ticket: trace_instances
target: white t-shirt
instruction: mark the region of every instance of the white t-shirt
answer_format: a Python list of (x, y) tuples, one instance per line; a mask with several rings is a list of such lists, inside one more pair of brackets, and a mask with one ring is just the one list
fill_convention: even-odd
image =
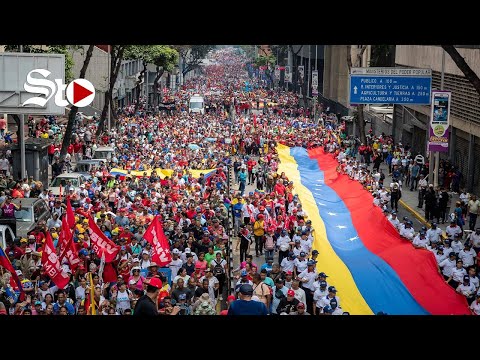
[(455, 266), (456, 267), (452, 269), (452, 279), (457, 282), (462, 282), (463, 280), (464, 275), (468, 275), (467, 274), (466, 270), (462, 267), (460, 269)]
[(131, 305), (129, 297), (129, 290), (126, 289), (123, 293), (119, 290), (117, 293), (116, 304), (116, 310), (120, 313), (124, 313), (122, 312), (126, 309), (130, 309)]
[(413, 245), (420, 247), (425, 248), (427, 247), (428, 241), (426, 237), (423, 238), (423, 239), (418, 235), (414, 238), (413, 243)]
[(453, 270), (456, 266), (456, 261), (454, 260), (450, 260), (450, 258), (448, 258), (439, 263), (439, 267), (442, 268), (442, 272), (444, 276), (450, 277), (452, 274)]
[(317, 307), (319, 303), (321, 305), (320, 307), (322, 308), (328, 305), (330, 305), (330, 301), (333, 299), (336, 299), (337, 301), (337, 306), (339, 306), (340, 302), (339, 297), (335, 295), (335, 297), (334, 298), (330, 298), (327, 294), (326, 296), (320, 299), (320, 303), (317, 302)]
[(286, 272), (287, 271), (292, 271), (293, 273), (295, 263), (295, 259), (293, 260), (289, 260), (287, 256), (286, 258), (283, 259), (280, 265), (281, 265), (282, 270)]
[(470, 250), (466, 251), (467, 250), (463, 249), (459, 252), (458, 256), (463, 262), (463, 266), (466, 267), (474, 265), (476, 256), (477, 256), (476, 252), (472, 249), (470, 247)]
[(295, 293), (294, 297), (300, 301), (298, 302), (304, 302), (302, 303), (306, 304), (306, 298), (305, 291), (301, 288), (300, 287), (296, 290), (295, 290), (292, 288), (291, 288)]
[(475, 302), (474, 300), (470, 306), (470, 310), (471, 308), (472, 310), (476, 315), (480, 315), (480, 302), (477, 300), (475, 300)]
[(453, 238), (454, 238), (455, 234), (460, 234), (462, 232), (459, 226), (451, 227), (450, 225), (446, 227), (445, 231), (448, 237)]
[(455, 241), (451, 241), (451, 247), (454, 252), (458, 254), (462, 249), (463, 251), (464, 246), (462, 242), (453, 240)]
[(296, 266), (297, 270), (297, 274), (301, 273), (302, 272), (307, 269), (307, 262), (309, 262), (305, 259), (302, 261), (299, 260), (299, 258), (296, 258), (294, 261), (294, 265)]
[(299, 278), (304, 279), (304, 278), (308, 280), (309, 281), (303, 282), (302, 281), (302, 286), (306, 288), (312, 290), (310, 291), (315, 291), (314, 282), (315, 284), (315, 279), (317, 276), (317, 275), (316, 271), (308, 272), (308, 269), (303, 270), (298, 276)]
[(463, 283), (459, 285), (458, 286), (456, 290), (466, 297), (470, 297), (474, 295), (475, 293), (475, 287), (474, 285), (470, 283), (468, 285), (464, 285)]
[(480, 233), (478, 236), (475, 231), (474, 233), (472, 233), (470, 237), (470, 241), (471, 241), (474, 247), (480, 247)]
[(426, 238), (431, 242), (436, 242), (437, 244), (440, 240), (440, 236), (442, 235), (442, 230), (437, 227), (436, 229), (431, 228), (427, 230), (426, 234)]
[(178, 260), (172, 260), (168, 265), (171, 271), (171, 277), (174, 278), (177, 276), (178, 270), (182, 267), (183, 263), (183, 261), (179, 258), (176, 259)]

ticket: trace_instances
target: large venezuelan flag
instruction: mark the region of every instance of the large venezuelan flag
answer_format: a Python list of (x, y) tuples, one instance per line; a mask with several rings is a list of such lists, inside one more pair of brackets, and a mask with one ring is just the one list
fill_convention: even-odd
[(470, 314), (466, 300), (445, 283), (438, 270), (434, 256), (429, 251), (414, 249), (411, 244), (402, 239), (384, 216), (379, 208), (374, 206), (372, 197), (359, 183), (337, 173), (338, 162), (329, 154), (324, 153), (322, 148), (308, 150), (301, 148), (289, 148), (279, 144), (278, 149), (280, 160), (279, 171), (283, 171), (294, 182), (295, 188), (315, 230), (314, 246), (319, 252), (317, 270), (327, 272), (329, 282), (337, 287), (342, 308), (353, 314), (372, 314), (381, 311), (391, 314), (409, 314), (413, 315), (436, 314)]

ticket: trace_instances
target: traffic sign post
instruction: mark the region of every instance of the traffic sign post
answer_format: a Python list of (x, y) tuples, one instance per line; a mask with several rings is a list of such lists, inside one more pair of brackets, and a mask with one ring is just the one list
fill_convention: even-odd
[(352, 68), (350, 76), (350, 104), (397, 104), (426, 105), (430, 104), (431, 84), (431, 69), (395, 68)]

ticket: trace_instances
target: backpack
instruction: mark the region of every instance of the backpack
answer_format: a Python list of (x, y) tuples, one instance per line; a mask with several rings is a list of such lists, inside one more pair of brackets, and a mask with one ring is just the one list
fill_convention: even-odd
[(215, 265), (213, 269), (213, 273), (215, 276), (220, 275), (222, 275), (224, 273), (224, 269), (223, 266), (214, 259)]
[(270, 250), (274, 250), (275, 248), (274, 241), (272, 236), (266, 236), (265, 249)]

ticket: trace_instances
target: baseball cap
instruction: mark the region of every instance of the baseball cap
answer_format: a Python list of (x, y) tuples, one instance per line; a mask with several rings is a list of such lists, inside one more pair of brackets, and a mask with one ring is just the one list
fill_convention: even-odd
[(240, 286), (239, 292), (244, 295), (252, 295), (254, 290), (253, 291), (253, 287), (249, 284), (244, 284)]
[(42, 302), (40, 301), (35, 301), (34, 305), (36, 306), (37, 305), (42, 305)]
[(187, 253), (191, 253), (191, 249), (189, 248), (185, 248), (184, 252)]
[(303, 302), (299, 302), (297, 305), (297, 308), (305, 308), (305, 304)]
[(294, 296), (295, 294), (294, 290), (290, 289), (287, 291), (287, 296)]
[(310, 260), (307, 262), (307, 266), (313, 266), (317, 263), (313, 260)]
[(176, 248), (172, 250), (172, 254), (180, 254), (180, 252), (178, 248)]
[(35, 240), (35, 236), (33, 235), (29, 235), (28, 237), (29, 241), (31, 239)]
[(294, 273), (290, 270), (289, 270), (285, 272), (285, 274), (290, 275), (291, 275)]
[(305, 257), (306, 255), (306, 253), (302, 251), (303, 252), (300, 252), (299, 256), (301, 257)]
[(326, 277), (324, 278), (328, 277), (324, 272), (320, 272), (318, 276), (321, 277)]
[(335, 287), (334, 286), (330, 286), (328, 289), (329, 292), (333, 292), (336, 293), (337, 291)]
[(463, 280), (466, 281), (470, 281), (470, 276), (468, 275), (464, 275)]
[(322, 281), (319, 283), (321, 288), (322, 286), (323, 288), (327, 286), (327, 282), (326, 281)]
[(149, 280), (148, 285), (149, 285), (158, 289), (162, 288), (163, 285), (161, 280), (158, 278), (154, 277)]
[(23, 272), (20, 270), (16, 270), (17, 277), (18, 276), (23, 275)]
[(179, 300), (186, 300), (186, 294), (179, 294)]
[(319, 251), (317, 250), (313, 250), (312, 253), (312, 255), (319, 254)]
[(324, 307), (323, 310), (324, 313), (331, 314), (333, 312), (333, 308), (332, 310), (331, 306), (328, 305)]
[(227, 298), (227, 302), (234, 301), (235, 300), (235, 296), (233, 295), (229, 295)]
[(247, 270), (243, 269), (241, 273), (241, 276), (247, 276), (248, 274)]
[(26, 248), (25, 251), (26, 255), (28, 253), (32, 253), (32, 249), (30, 248)]
[(267, 262), (273, 262), (274, 259), (272, 257), (268, 257), (270, 258), (267, 258)]

